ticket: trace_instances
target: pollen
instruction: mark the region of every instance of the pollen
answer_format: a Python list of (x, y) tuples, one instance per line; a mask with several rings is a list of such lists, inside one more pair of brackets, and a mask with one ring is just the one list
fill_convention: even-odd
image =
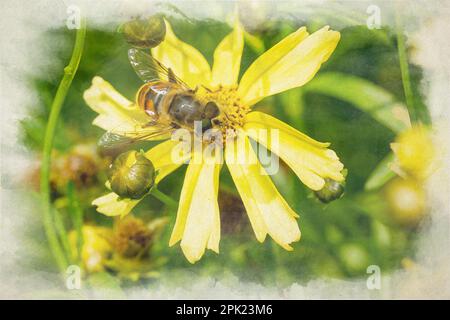
[(231, 132), (243, 127), (246, 114), (250, 111), (250, 107), (242, 104), (238, 95), (237, 94), (237, 86), (230, 87), (220, 86), (213, 90), (206, 90), (202, 95), (206, 100), (215, 102), (220, 110), (220, 115), (213, 120), (213, 127), (221, 130), (224, 137)]

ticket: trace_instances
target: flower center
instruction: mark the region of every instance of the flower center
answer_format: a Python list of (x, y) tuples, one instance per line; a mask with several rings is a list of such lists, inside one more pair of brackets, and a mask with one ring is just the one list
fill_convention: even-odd
[(213, 127), (221, 130), (224, 137), (229, 132), (233, 132), (237, 129), (243, 127), (246, 114), (250, 111), (250, 107), (241, 104), (240, 99), (237, 94), (237, 87), (226, 87), (220, 86), (212, 90), (205, 89), (201, 96), (204, 97), (205, 101), (212, 101), (216, 103), (220, 110), (220, 115), (212, 120)]

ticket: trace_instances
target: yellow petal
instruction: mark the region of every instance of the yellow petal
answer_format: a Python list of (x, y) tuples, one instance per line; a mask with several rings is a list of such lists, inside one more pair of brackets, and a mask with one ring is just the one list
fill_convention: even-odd
[(238, 21), (236, 21), (233, 31), (222, 40), (214, 52), (214, 62), (212, 70), (212, 79), (211, 86), (223, 85), (224, 86), (233, 86), (237, 84), (244, 44), (242, 27)]
[(302, 181), (306, 185), (313, 190), (319, 190), (323, 188), (325, 182), (323, 178), (330, 178), (337, 181), (343, 181), (344, 178), (341, 172), (344, 167), (333, 150), (327, 149), (330, 143), (321, 143), (311, 138), (273, 117), (261, 112), (252, 112), (247, 115), (246, 120), (245, 129), (247, 134), (283, 159), (291, 168)]
[(129, 132), (134, 131), (139, 127), (148, 123), (149, 119), (147, 115), (137, 106), (114, 89), (112, 85), (100, 77), (97, 76), (93, 78), (91, 87), (85, 91), (83, 96), (89, 107), (99, 114), (94, 120), (93, 124), (98, 126), (107, 131), (122, 132)]
[[(83, 225), (82, 229), (83, 243), (81, 254), (81, 259), (85, 267), (88, 272), (99, 272), (104, 270), (104, 264), (113, 251), (111, 244), (112, 230), (108, 228), (87, 225)], [(77, 235), (79, 234), (75, 231), (71, 231), (68, 236), (70, 245), (73, 253), (75, 254), (75, 258), (78, 258), (77, 248), (78, 242)]]
[(234, 182), (242, 199), (250, 220), (252, 226), (258, 241), (263, 242), (267, 233), (281, 246), (287, 250), (292, 250), (290, 244), (300, 239), (300, 231), (296, 219), (297, 215), (289, 206), (276, 188), (269, 176), (263, 174), (264, 170), (260, 164), (253, 150), (247, 137), (242, 134), (238, 134), (237, 139), (233, 142), (228, 142), (225, 152), (226, 162)]
[(172, 69), (175, 74), (194, 89), (197, 85), (204, 84), (208, 84), (211, 79), (211, 73), (209, 64), (202, 54), (194, 47), (178, 39), (174, 33), (167, 19), (165, 22), (167, 27), (164, 41), (159, 45), (151, 50), (153, 57), (167, 67)]
[(145, 153), (146, 157), (151, 160), (157, 172), (157, 175), (155, 180), (155, 184), (157, 184), (164, 178), (178, 168), (182, 163), (187, 161), (190, 157), (190, 153), (182, 154), (183, 158), (181, 159), (175, 159), (172, 151), (181, 142), (169, 140), (159, 144), (151, 149)]
[(189, 262), (194, 263), (202, 257), (207, 248), (219, 253), (220, 229), (220, 222), (218, 202), (217, 203), (219, 174), (221, 165), (214, 162), (200, 161), (199, 163), (192, 160), (188, 167), (184, 181), (180, 199), (180, 203), (175, 224), (169, 244), (171, 246), (180, 240), (183, 252)]
[(120, 198), (117, 194), (112, 192), (108, 194), (98, 198), (93, 201), (91, 205), (97, 206), (97, 211), (107, 216), (120, 216), (122, 217), (126, 215), (139, 203), (140, 199), (136, 200)]
[(334, 50), (340, 38), (340, 33), (335, 31), (330, 31), (327, 26), (308, 36), (307, 30), (303, 27), (282, 40), (273, 47), (260, 56), (248, 69), (243, 76), (239, 86), (238, 93), (244, 104), (252, 105), (265, 97), (293, 88), (301, 86), (310, 80), (319, 69), (322, 63), (326, 61)]
[[(182, 164), (172, 162), (172, 150), (179, 142), (169, 140), (159, 144), (150, 150), (146, 152), (146, 157), (150, 159), (158, 173), (155, 180), (155, 184), (158, 184), (162, 179), (175, 170)], [(134, 200), (121, 198), (115, 193), (112, 192), (108, 194), (96, 199), (91, 203), (97, 207), (97, 211), (108, 216), (120, 216), (122, 217), (128, 214), (142, 199)]]

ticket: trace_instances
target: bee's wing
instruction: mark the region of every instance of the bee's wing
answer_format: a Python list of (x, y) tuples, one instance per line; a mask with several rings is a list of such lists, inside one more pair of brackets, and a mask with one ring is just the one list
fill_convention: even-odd
[(171, 125), (156, 124), (151, 126), (150, 126), (134, 131), (122, 131), (116, 134), (119, 134), (125, 138), (130, 139), (136, 141), (149, 140), (153, 140), (164, 139), (176, 128)]
[(142, 141), (151, 140), (159, 140), (166, 139), (170, 137), (170, 133), (175, 129), (173, 126), (161, 125), (158, 124), (156, 125), (143, 128), (134, 131), (112, 130), (107, 132), (102, 135), (97, 143), (101, 153), (106, 154), (116, 154), (124, 151), (131, 148), (135, 144)]
[[(128, 50), (128, 57), (131, 64), (137, 75), (145, 82), (163, 80), (176, 83), (182, 86), (187, 90), (191, 90), (188, 85), (175, 75), (172, 69), (168, 68), (154, 58), (148, 53), (140, 49), (133, 48)], [(161, 79), (161, 77), (165, 77), (167, 79)]]

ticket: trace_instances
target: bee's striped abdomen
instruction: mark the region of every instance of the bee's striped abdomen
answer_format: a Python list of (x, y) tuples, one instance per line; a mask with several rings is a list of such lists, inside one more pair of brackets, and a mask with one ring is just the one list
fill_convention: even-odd
[(157, 82), (149, 82), (142, 86), (139, 90), (137, 96), (137, 102), (140, 107), (150, 116), (156, 121), (161, 112), (161, 107), (162, 101), (170, 89), (165, 84)]

